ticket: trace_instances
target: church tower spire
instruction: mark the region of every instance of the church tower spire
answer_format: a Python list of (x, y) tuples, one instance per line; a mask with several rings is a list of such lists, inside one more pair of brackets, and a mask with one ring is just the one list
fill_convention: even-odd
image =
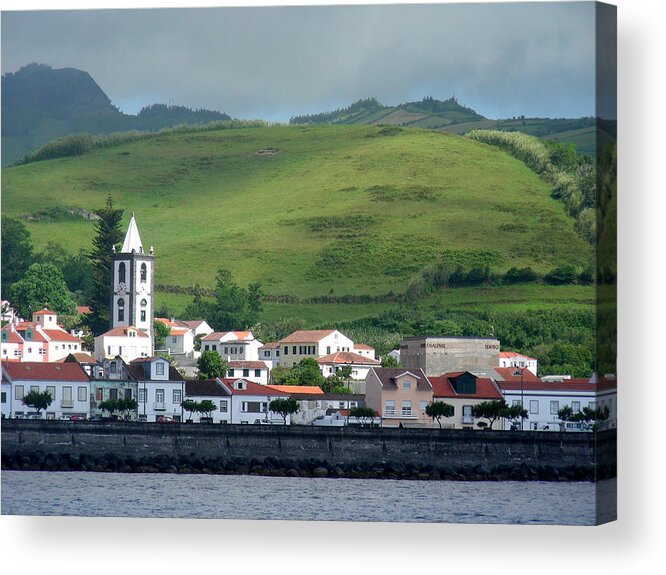
[[(153, 288), (154, 266), (154, 252), (145, 253), (133, 211), (122, 246), (119, 252), (112, 254), (112, 267), (111, 328), (124, 327), (133, 327), (145, 332), (152, 337), (153, 329)], [(153, 351), (151, 346), (150, 355)]]

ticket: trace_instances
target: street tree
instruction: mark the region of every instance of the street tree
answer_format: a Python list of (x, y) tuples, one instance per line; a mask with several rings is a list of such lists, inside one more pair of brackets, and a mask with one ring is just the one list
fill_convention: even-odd
[(155, 349), (163, 349), (165, 344), (166, 339), (170, 334), (170, 328), (162, 322), (158, 320), (153, 320), (154, 346)]
[(188, 419), (191, 420), (193, 412), (198, 412), (199, 408), (199, 403), (194, 401), (195, 400), (187, 399), (181, 402), (181, 407), (190, 413)]
[[(522, 421), (528, 418), (528, 414), (527, 410), (522, 407), (519, 403), (518, 405), (507, 406), (505, 410), (502, 411), (500, 415), (506, 419), (511, 423), (511, 430), (518, 429), (518, 428), (522, 429)], [(520, 419), (520, 424), (518, 423)]]
[(434, 420), (438, 420), (437, 421), (441, 430), (441, 418), (444, 417), (448, 418), (454, 416), (454, 406), (450, 404), (444, 402), (438, 401), (432, 401), (426, 405), (426, 415), (430, 416)]
[(31, 317), (32, 313), (46, 307), (55, 312), (64, 315), (74, 315), (76, 311), (75, 303), (72, 298), (60, 269), (52, 264), (43, 264), (35, 263), (30, 266), (22, 279), (14, 283), (10, 291), (10, 295), (12, 303), (22, 317)]
[(286, 420), (288, 416), (297, 413), (300, 409), (299, 405), (296, 399), (289, 397), (291, 398), (279, 398), (271, 401), (269, 405), (269, 410), (282, 416), (284, 421), (284, 425), (286, 425)]
[[(473, 406), (472, 411), (473, 416), (477, 418), (483, 418), (488, 420), (487, 427), (492, 430), (493, 425), (496, 420), (502, 417), (508, 407), (504, 400), (493, 400), (491, 401), (486, 401)], [(486, 425), (479, 425), (479, 427), (486, 427)]]
[(200, 401), (197, 407), (197, 411), (203, 415), (208, 418), (212, 417), (212, 412), (216, 410), (217, 408), (215, 404), (212, 400), (206, 400), (208, 399)]
[(25, 394), (22, 400), (22, 403), (27, 406), (37, 410), (37, 414), (41, 414), (41, 410), (46, 410), (52, 403), (53, 399), (48, 391), (43, 392), (31, 391), (29, 393)]
[(372, 424), (374, 417), (378, 414), (376, 414), (375, 410), (369, 407), (356, 407), (349, 410), (349, 417), (354, 417), (358, 419), (362, 426), (364, 426), (368, 423)]

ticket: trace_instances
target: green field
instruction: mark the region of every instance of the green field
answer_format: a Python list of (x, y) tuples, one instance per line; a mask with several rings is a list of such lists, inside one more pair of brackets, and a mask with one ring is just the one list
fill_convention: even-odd
[[(412, 128), (361, 126), (285, 126), (160, 134), (152, 138), (93, 151), (78, 157), (54, 159), (3, 169), (3, 214), (23, 218), (37, 249), (54, 240), (73, 252), (89, 248), (95, 226), (89, 221), (48, 209), (73, 208), (91, 211), (101, 207), (110, 193), (116, 205), (125, 209), (124, 226), (134, 210), (145, 247), (156, 246), (156, 284), (212, 287), (217, 268), (228, 267), (240, 285), (260, 280), (266, 293), (298, 296), (401, 293), (418, 270), (444, 255), (452, 261), (483, 258), (499, 273), (513, 266), (529, 266), (542, 273), (567, 262), (583, 268), (593, 260), (592, 248), (573, 232), (573, 220), (565, 214), (563, 205), (550, 197), (548, 185), (516, 159), (497, 149), (459, 136)], [(354, 318), (379, 312), (389, 304), (291, 307), (285, 304), (265, 304), (267, 317), (283, 317), (296, 313), (308, 321)], [(570, 302), (572, 291), (534, 285), (525, 302)], [(520, 305), (520, 290), (513, 287), (490, 293), (488, 301)], [(479, 289), (449, 290), (462, 300), (454, 305), (474, 305), (486, 297)], [(191, 300), (190, 296), (159, 294), (156, 303), (180, 310)], [(573, 288), (577, 299), (591, 299), (586, 288)]]

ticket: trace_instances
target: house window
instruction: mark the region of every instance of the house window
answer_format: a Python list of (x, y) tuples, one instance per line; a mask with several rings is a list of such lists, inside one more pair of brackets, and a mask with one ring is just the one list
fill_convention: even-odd
[(254, 376), (257, 377), (261, 377), (261, 370), (259, 369), (255, 369), (254, 372)]
[(124, 315), (125, 303), (123, 298), (118, 299), (118, 321), (123, 323), (124, 319)]
[(243, 369), (242, 372), (243, 377), (248, 377), (249, 375), (249, 369)]
[(329, 346), (327, 346), (326, 349), (326, 355), (330, 355), (331, 351), (331, 347)]
[(159, 375), (164, 375), (164, 367), (165, 367), (163, 362), (160, 362), (156, 363), (156, 374)]
[(126, 266), (124, 262), (119, 263), (118, 274), (119, 283), (125, 283), (126, 281)]
[(588, 404), (588, 408), (592, 410), (596, 409), (596, 402), (594, 401), (590, 401)]
[(420, 405), (420, 411), (425, 412), (426, 408), (426, 407), (428, 403), (427, 401), (420, 401), (419, 407)]
[(228, 401), (226, 400), (220, 400), (220, 412), (223, 413), (227, 413), (228, 409)]
[(393, 416), (395, 413), (395, 401), (393, 400), (387, 400), (385, 403), (385, 415), (388, 416)]
[(216, 344), (212, 344), (212, 351), (217, 351), (217, 346)]
[(141, 403), (146, 403), (146, 389), (144, 388), (140, 388), (138, 391), (138, 402)]
[(38, 350), (40, 355), (45, 355), (46, 353), (46, 349), (42, 348)]
[(462, 405), (462, 424), (474, 424), (473, 409), (473, 405)]
[(287, 355), (289, 354), (289, 350), (288, 346), (284, 346), (283, 355)]
[(55, 401), (56, 397), (55, 386), (47, 386), (46, 389), (46, 391), (49, 395), (52, 401)]
[(173, 403), (177, 405), (181, 404), (182, 395), (182, 391), (179, 389), (174, 389), (173, 392)]
[(128, 388), (124, 389), (124, 399), (127, 400), (131, 400), (132, 398), (132, 389)]
[(559, 401), (550, 401), (550, 414), (553, 415), (557, 415), (559, 410)]
[(147, 267), (145, 263), (141, 263), (140, 274), (140, 281), (144, 284), (147, 280)]
[(109, 399), (112, 401), (116, 401), (118, 398), (118, 389), (116, 388), (113, 388), (109, 389)]
[(204, 351), (209, 351), (209, 346), (210, 345), (206, 344), (204, 346)]
[(95, 395), (96, 401), (100, 402), (103, 401), (103, 389), (101, 388), (97, 388), (95, 392)]
[(411, 401), (409, 400), (404, 400), (406, 401), (402, 401), (401, 415), (405, 416), (411, 416), (412, 412), (411, 407)]
[(297, 346), (292, 346), (292, 353), (293, 355), (297, 355)]
[(16, 385), (15, 387), (15, 391), (14, 396), (16, 400), (22, 400), (24, 396), (24, 386), (22, 385)]
[(6, 392), (2, 391), (4, 392), (1, 392), (1, 403), (6, 403)]
[(117, 370), (117, 365), (115, 362), (111, 362), (109, 365), (109, 370), (111, 374), (116, 374)]
[(224, 349), (224, 353), (226, 356), (229, 352), (229, 350), (228, 346), (225, 346)]
[(533, 414), (538, 414), (539, 412), (539, 401), (537, 400), (530, 400), (530, 413)]
[(27, 350), (30, 355), (32, 352), (32, 348), (30, 347), (28, 347)]
[(39, 386), (37, 385), (31, 385), (30, 388), (30, 392), (33, 393), (39, 393)]
[(87, 388), (83, 386), (79, 386), (77, 389), (77, 395), (78, 401), (83, 402), (87, 401)]
[(404, 380), (402, 384), (402, 388), (405, 389), (410, 389), (411, 385), (410, 386), (410, 381), (406, 380)]
[(165, 394), (164, 389), (156, 389), (155, 392), (155, 402), (158, 403), (163, 404), (164, 402)]
[(573, 412), (576, 413), (580, 411), (580, 401), (572, 401), (571, 407)]
[(173, 344), (177, 343), (177, 338), (178, 337), (174, 336), (172, 338), (172, 343), (175, 343)]
[(65, 408), (69, 407), (73, 407), (72, 392), (72, 386), (63, 386), (63, 394), (61, 403), (61, 407)]
[(270, 351), (264, 351), (263, 354), (265, 358), (270, 358)]

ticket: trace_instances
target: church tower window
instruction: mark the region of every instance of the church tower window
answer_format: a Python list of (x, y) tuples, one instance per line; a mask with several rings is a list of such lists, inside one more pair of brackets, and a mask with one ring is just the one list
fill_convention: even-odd
[(118, 279), (119, 283), (126, 283), (126, 266), (124, 262), (120, 262), (118, 270)]

